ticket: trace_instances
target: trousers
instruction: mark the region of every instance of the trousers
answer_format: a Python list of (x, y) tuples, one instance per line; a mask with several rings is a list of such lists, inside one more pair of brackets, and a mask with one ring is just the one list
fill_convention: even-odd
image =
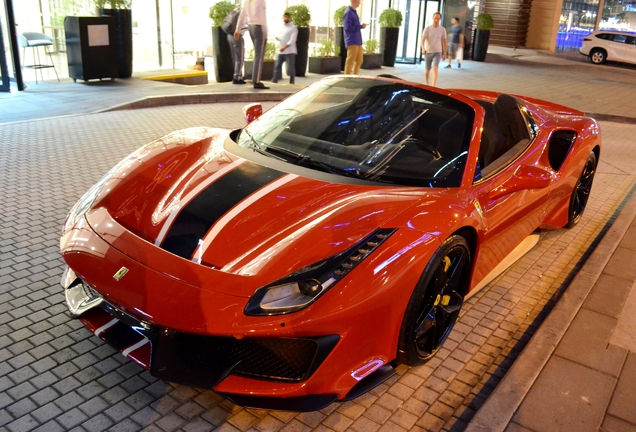
[(360, 45), (349, 45), (347, 48), (347, 55), (345, 65), (345, 74), (358, 74), (363, 60), (363, 47)]
[(276, 60), (272, 82), (276, 83), (280, 79), (282, 78), (282, 66), (285, 61), (287, 64), (287, 72), (290, 78), (290, 84), (295, 84), (295, 60), (296, 54), (287, 54), (279, 53)]
[(244, 40), (242, 35), (238, 41), (234, 39), (233, 35), (228, 34), (227, 37), (228, 42), (231, 48), (231, 52), (234, 66), (233, 80), (241, 80), (243, 77), (244, 53)]
[(266, 35), (264, 37), (261, 25), (249, 25), (248, 30), (254, 46), (254, 63), (252, 77), (252, 83), (256, 84), (260, 83), (261, 79), (266, 43)]

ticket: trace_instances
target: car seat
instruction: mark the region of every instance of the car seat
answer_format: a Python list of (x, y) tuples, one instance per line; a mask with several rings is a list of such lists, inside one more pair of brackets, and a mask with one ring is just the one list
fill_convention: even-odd
[[(392, 138), (392, 142), (397, 142), (413, 132), (417, 125), (417, 121), (404, 128), (412, 118), (414, 113), (414, 107), (410, 91), (405, 89), (395, 90), (387, 100), (386, 93), (382, 92), (374, 95), (362, 106), (355, 109), (353, 113), (349, 115), (347, 119), (342, 119), (319, 137), (321, 139), (344, 145), (358, 145), (377, 140), (384, 142)], [(401, 128), (405, 129), (399, 132)], [(395, 136), (398, 131), (399, 135)]]
[(439, 127), (438, 136), (438, 140), (436, 149), (443, 159), (450, 160), (456, 158), (461, 152), (464, 139), (464, 135), (466, 127), (466, 118), (458, 113), (451, 118)]
[(505, 140), (503, 153), (514, 146), (521, 140), (530, 138), (526, 121), (520, 111), (518, 106), (523, 104), (513, 96), (505, 94), (500, 94), (494, 103), (497, 119)]
[(493, 103), (481, 100), (476, 100), (485, 110), (484, 120), (478, 158), (480, 168), (483, 169), (505, 152), (504, 147), (505, 139), (500, 127), (497, 116), (496, 110)]

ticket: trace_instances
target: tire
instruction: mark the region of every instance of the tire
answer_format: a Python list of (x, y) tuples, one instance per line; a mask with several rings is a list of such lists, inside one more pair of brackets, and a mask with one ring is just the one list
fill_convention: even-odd
[(570, 201), (568, 215), (568, 222), (565, 228), (571, 228), (578, 224), (584, 211), (588, 200), (596, 170), (597, 161), (595, 153), (591, 152), (586, 161), (580, 176), (573, 190)]
[(415, 366), (422, 364), (429, 360), (438, 352), (450, 333), (456, 321), (462, 306), (464, 297), (468, 290), (472, 263), (471, 251), (465, 238), (458, 235), (453, 235), (446, 240), (435, 253), (426, 268), (414, 290), (406, 309), (401, 328), (398, 346), (397, 359), (399, 363)]
[(589, 57), (591, 62), (598, 65), (605, 63), (607, 58), (607, 54), (605, 50), (601, 49), (595, 49), (590, 52), (590, 53)]

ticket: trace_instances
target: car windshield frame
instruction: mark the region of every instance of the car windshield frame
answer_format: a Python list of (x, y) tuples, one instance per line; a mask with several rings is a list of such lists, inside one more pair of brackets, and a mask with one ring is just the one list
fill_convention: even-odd
[(330, 77), (317, 82), (287, 98), (240, 131), (235, 140), (239, 146), (288, 163), (340, 176), (385, 184), (428, 187), (460, 187), (468, 160), (468, 151), (474, 126), (475, 110), (468, 104), (447, 94), (414, 86), (404, 82), (358, 77)]

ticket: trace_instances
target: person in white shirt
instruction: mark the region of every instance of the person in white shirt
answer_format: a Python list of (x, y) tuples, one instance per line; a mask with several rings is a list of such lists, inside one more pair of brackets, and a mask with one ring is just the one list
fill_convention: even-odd
[(254, 46), (254, 64), (252, 78), (252, 82), (255, 89), (269, 89), (260, 81), (264, 59), (265, 48), (267, 40), (267, 28), (266, 5), (265, 0), (245, 0), (239, 16), (234, 39), (237, 40), (241, 37), (240, 29), (247, 23), (250, 36)]
[(296, 42), (298, 33), (297, 27), (291, 23), (291, 15), (288, 13), (284, 13), (283, 17), (284, 25), (276, 39), (280, 41), (280, 47), (277, 59), (276, 60), (272, 82), (277, 83), (282, 77), (282, 65), (286, 61), (291, 84), (295, 84), (295, 59), (297, 52)]
[(422, 52), (425, 56), (425, 79), (427, 86), (429, 83), (429, 75), (432, 69), (431, 85), (436, 86), (439, 64), (441, 60), (445, 60), (447, 48), (446, 45), (446, 29), (440, 25), (441, 17), (440, 11), (433, 14), (433, 24), (425, 28), (421, 39)]

